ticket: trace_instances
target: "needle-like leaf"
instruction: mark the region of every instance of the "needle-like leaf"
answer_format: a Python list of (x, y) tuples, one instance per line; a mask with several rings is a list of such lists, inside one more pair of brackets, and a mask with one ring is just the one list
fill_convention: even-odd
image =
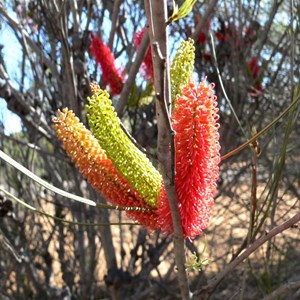
[(197, 0), (187, 0), (180, 6), (179, 10), (177, 4), (174, 5), (174, 1), (173, 4), (174, 8), (172, 16), (168, 19), (167, 23), (170, 24), (170, 23), (178, 20), (185, 17), (187, 15), (192, 11), (193, 7)]
[(8, 197), (12, 200), (33, 211), (37, 213), (53, 219), (57, 221), (58, 221), (72, 225), (91, 226), (104, 226), (123, 225), (131, 225), (129, 226), (136, 225), (140, 225), (140, 224), (133, 222), (121, 222), (123, 223), (118, 222), (102, 223), (96, 223), (78, 222), (70, 220), (68, 220), (54, 216), (41, 210), (39, 210), (28, 204), (7, 191), (0, 187), (0, 191), (2, 192)]
[(8, 163), (33, 180), (43, 186), (49, 190), (53, 191), (55, 193), (67, 198), (93, 206), (96, 206), (96, 203), (94, 201), (66, 192), (50, 184), (33, 173), (13, 159), (2, 151), (0, 149), (0, 158), (7, 162)]

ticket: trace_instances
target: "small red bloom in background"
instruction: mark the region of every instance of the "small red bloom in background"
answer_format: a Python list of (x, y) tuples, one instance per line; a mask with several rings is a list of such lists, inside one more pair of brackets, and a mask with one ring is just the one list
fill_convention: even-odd
[(250, 61), (249, 59), (248, 65), (253, 81), (254, 85), (249, 88), (249, 95), (253, 98), (257, 98), (259, 94), (263, 94), (263, 90), (260, 78), (259, 78), (261, 74), (261, 69), (257, 57), (251, 57)]
[(216, 39), (220, 42), (226, 42), (230, 40), (230, 34), (228, 26), (226, 25), (224, 20), (220, 17), (218, 18), (219, 24), (219, 28), (215, 33)]
[(211, 54), (209, 52), (205, 52), (202, 57), (203, 57), (204, 61), (207, 63), (211, 63), (212, 59), (211, 61)]
[[(216, 98), (214, 94), (214, 84), (207, 85), (203, 80), (197, 88), (193, 82), (182, 88), (182, 96), (177, 96), (172, 118), (173, 126), (176, 133), (175, 137), (176, 157), (176, 175), (175, 179), (178, 198), (178, 203), (183, 230), (184, 237), (192, 239), (203, 233), (203, 230), (207, 227), (214, 202), (213, 198), (217, 190), (217, 181), (219, 172), (220, 152), (219, 135), (218, 131), (219, 125), (217, 121), (219, 117)], [(162, 191), (158, 204), (158, 209), (160, 228), (164, 231), (173, 231), (169, 205), (164, 191)]]
[[(142, 64), (143, 75), (147, 81), (153, 81), (154, 76), (153, 69), (153, 65), (151, 49), (150, 45), (146, 51), (146, 52), (143, 63)], [(138, 50), (144, 35), (146, 30), (146, 28), (144, 28), (140, 31), (138, 31), (134, 33), (134, 43), (136, 50)]]
[(120, 94), (122, 90), (124, 77), (115, 66), (115, 58), (109, 47), (105, 44), (101, 38), (91, 33), (91, 44), (89, 49), (90, 53), (95, 59), (97, 63), (101, 66), (102, 71), (102, 75), (104, 83), (110, 87), (110, 94), (115, 95)]
[(206, 42), (206, 36), (205, 32), (201, 30), (199, 33), (198, 39), (198, 43), (201, 45), (204, 45)]
[(225, 43), (229, 43), (233, 45), (236, 50), (239, 50), (241, 45), (239, 38), (238, 31), (234, 23), (230, 23), (227, 25), (226, 26), (225, 21), (220, 18), (219, 17), (220, 28), (215, 32), (215, 36), (218, 41), (220, 44)]
[[(201, 45), (204, 46), (207, 40), (206, 32), (208, 32), (210, 30), (211, 26), (211, 21), (209, 18), (206, 22), (205, 26), (205, 30), (200, 30), (197, 42)], [(201, 21), (201, 17), (199, 15), (196, 19), (196, 24), (200, 22)]]
[(230, 34), (228, 32), (224, 32), (224, 33), (220, 31), (217, 31), (215, 34), (216, 38), (219, 42), (223, 42), (231, 40), (230, 39)]
[(258, 63), (258, 58), (256, 57), (251, 57), (251, 58), (248, 64), (250, 70), (253, 78), (254, 80), (258, 78), (260, 71), (260, 67)]

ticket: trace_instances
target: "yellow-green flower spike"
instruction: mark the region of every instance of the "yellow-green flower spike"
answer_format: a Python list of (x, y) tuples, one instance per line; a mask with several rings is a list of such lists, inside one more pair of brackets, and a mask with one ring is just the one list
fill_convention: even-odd
[(183, 41), (178, 49), (173, 61), (170, 71), (171, 79), (171, 97), (173, 106), (174, 106), (174, 102), (177, 95), (181, 95), (181, 91), (180, 86), (183, 85), (187, 85), (192, 76), (193, 70), (194, 70), (195, 52), (194, 42), (190, 37), (187, 41)]
[(92, 98), (88, 98), (89, 105), (87, 105), (88, 113), (88, 118), (91, 129), (94, 135), (97, 139), (102, 148), (106, 151), (107, 155), (121, 174), (125, 177), (133, 188), (137, 191), (147, 204), (156, 208), (162, 182), (162, 177), (149, 160), (132, 142), (121, 128), (120, 123), (121, 122), (113, 108), (112, 103), (107, 92), (103, 90), (96, 84), (92, 84), (91, 87), (93, 94)]

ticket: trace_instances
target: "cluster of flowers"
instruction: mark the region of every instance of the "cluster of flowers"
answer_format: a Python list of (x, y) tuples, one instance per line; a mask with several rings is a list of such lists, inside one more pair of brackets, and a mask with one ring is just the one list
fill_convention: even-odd
[[(73, 113), (67, 109), (58, 112), (58, 117), (54, 119), (54, 126), (58, 136), (62, 141), (67, 153), (73, 160), (81, 172), (91, 184), (96, 189), (111, 203), (129, 207), (139, 207), (139, 210), (128, 210), (127, 215), (146, 227), (150, 230), (160, 229), (163, 233), (169, 234), (173, 233), (173, 227), (170, 209), (161, 175), (145, 155), (132, 142), (121, 128), (121, 122), (115, 112), (108, 93), (95, 84), (91, 84), (92, 95), (88, 100), (88, 118), (91, 131), (86, 128)], [(216, 192), (220, 158), (220, 150), (218, 130), (218, 108), (213, 84), (207, 84), (204, 79), (197, 87), (192, 80), (192, 76), (194, 61), (194, 45), (192, 39), (182, 43), (172, 64), (171, 71), (172, 95), (173, 106), (172, 123), (175, 131), (176, 161), (176, 175), (175, 180), (178, 197), (178, 206), (180, 213), (184, 236), (192, 239), (201, 234), (208, 224), (209, 218), (213, 204), (213, 198)], [(92, 44), (93, 53), (99, 58), (101, 51)], [(109, 68), (103, 62), (102, 69)]]

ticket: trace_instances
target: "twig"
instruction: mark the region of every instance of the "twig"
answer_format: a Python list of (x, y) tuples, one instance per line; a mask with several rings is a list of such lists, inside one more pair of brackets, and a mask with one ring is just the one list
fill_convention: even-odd
[(281, 286), (265, 297), (264, 296), (263, 300), (270, 300), (277, 299), (277, 297), (282, 296), (296, 289), (300, 288), (300, 279), (297, 280), (299, 281), (294, 281), (288, 282), (285, 284)]
[(13, 142), (14, 143), (18, 144), (33, 150), (36, 151), (37, 151), (43, 155), (46, 155), (54, 158), (60, 161), (66, 162), (66, 156), (60, 155), (60, 153), (58, 152), (51, 152), (41, 147), (36, 144), (28, 142), (25, 142), (17, 138), (15, 138), (11, 135), (1, 134), (0, 132), (0, 137), (4, 139), (6, 139)]
[(22, 31), (25, 38), (28, 44), (31, 48), (37, 55), (41, 57), (41, 61), (46, 64), (46, 66), (50, 69), (52, 73), (54, 78), (58, 80), (60, 76), (58, 72), (57, 67), (54, 62), (47, 58), (43, 53), (41, 48), (30, 38), (28, 34), (22, 27), (19, 23), (14, 20), (13, 19), (4, 9), (0, 4), (0, 12), (5, 18), (7, 22), (7, 23), (13, 30), (17, 32)]
[[(10, 100), (16, 101), (18, 104), (15, 109), (10, 109), (22, 118), (23, 122), (27, 122), (27, 125), (30, 125), (30, 127), (35, 129), (48, 140), (51, 141), (50, 128), (47, 123), (43, 119), (42, 123), (43, 127), (33, 121), (29, 118), (27, 118), (27, 114), (36, 115), (36, 110), (32, 105), (27, 105), (24, 95), (20, 93), (14, 88), (12, 83), (2, 64), (0, 64), (0, 79), (4, 78), (5, 84), (0, 83), (0, 97), (3, 97), (7, 101), (8, 105)], [(26, 112), (22, 112), (23, 109)]]
[(244, 252), (233, 261), (224, 268), (222, 272), (221, 272), (209, 281), (207, 285), (200, 290), (194, 292), (194, 299), (207, 299), (210, 293), (215, 289), (225, 276), (238, 266), (242, 262), (247, 258), (256, 250), (266, 242), (271, 239), (271, 238), (293, 226), (295, 224), (300, 221), (300, 213), (298, 213), (287, 221), (280, 225), (274, 228), (269, 232), (262, 236), (251, 244)]
[(116, 30), (118, 21), (119, 10), (122, 3), (122, 0), (117, 0), (113, 2), (115, 3), (114, 4), (111, 19), (111, 24), (112, 22), (111, 29), (108, 44), (108, 46), (112, 51), (113, 47), (113, 43)]
[(80, 19), (78, 11), (78, 5), (77, 1), (71, 1), (70, 3), (70, 7), (72, 12), (73, 20), (74, 32), (79, 32), (81, 30), (80, 25)]
[(119, 117), (121, 117), (128, 100), (130, 92), (134, 83), (136, 75), (143, 60), (146, 53), (146, 51), (149, 45), (149, 36), (147, 32), (145, 32), (145, 33), (139, 48), (137, 52), (135, 60), (131, 66), (126, 82), (123, 87), (119, 100), (117, 104), (116, 111)]
[(220, 71), (218, 66), (217, 57), (216, 53), (214, 40), (211, 31), (210, 33), (211, 43), (213, 54), (215, 66), (222, 91), (225, 98), (236, 120), (244, 136), (248, 139), (248, 136), (245, 131), (241, 124), (241, 123), (237, 115), (227, 94), (225, 89)]
[(209, 2), (209, 6), (207, 7), (204, 15), (201, 19), (199, 23), (197, 25), (192, 35), (192, 39), (196, 41), (198, 39), (200, 31), (201, 30), (204, 28), (214, 9), (215, 8), (218, 1), (219, 0), (213, 0)]
[(300, 99), (300, 94), (296, 96), (294, 101), (277, 117), (260, 131), (251, 138), (241, 145), (235, 149), (224, 155), (221, 158), (222, 161), (228, 159), (228, 158), (244, 149), (249, 145), (256, 141), (260, 136), (264, 134), (277, 123), (290, 112), (291, 108), (292, 110), (294, 106), (297, 105)]
[(76, 81), (74, 68), (73, 61), (73, 55), (69, 46), (68, 41), (68, 35), (65, 26), (63, 26), (63, 19), (61, 19), (62, 24), (59, 29), (59, 35), (62, 47), (61, 48), (61, 53), (63, 60), (63, 65), (65, 69), (62, 71), (65, 73), (66, 77), (65, 76), (66, 81), (63, 86), (65, 87), (62, 90), (64, 94), (62, 96), (65, 98), (69, 98), (69, 106), (80, 119), (81, 115), (81, 109), (80, 111), (77, 95), (78, 97), (78, 92), (76, 86)]
[(275, 16), (279, 10), (279, 8), (284, 1), (285, 0), (276, 0), (278, 1), (274, 1), (273, 4), (272, 8), (270, 10), (270, 14), (269, 14), (267, 23), (264, 26), (264, 32), (262, 33), (261, 34), (260, 42), (257, 48), (257, 53), (261, 53), (261, 52), (263, 48), (266, 44), (267, 39), (268, 41), (269, 36), (269, 32), (272, 26), (273, 24), (274, 26), (274, 20)]

